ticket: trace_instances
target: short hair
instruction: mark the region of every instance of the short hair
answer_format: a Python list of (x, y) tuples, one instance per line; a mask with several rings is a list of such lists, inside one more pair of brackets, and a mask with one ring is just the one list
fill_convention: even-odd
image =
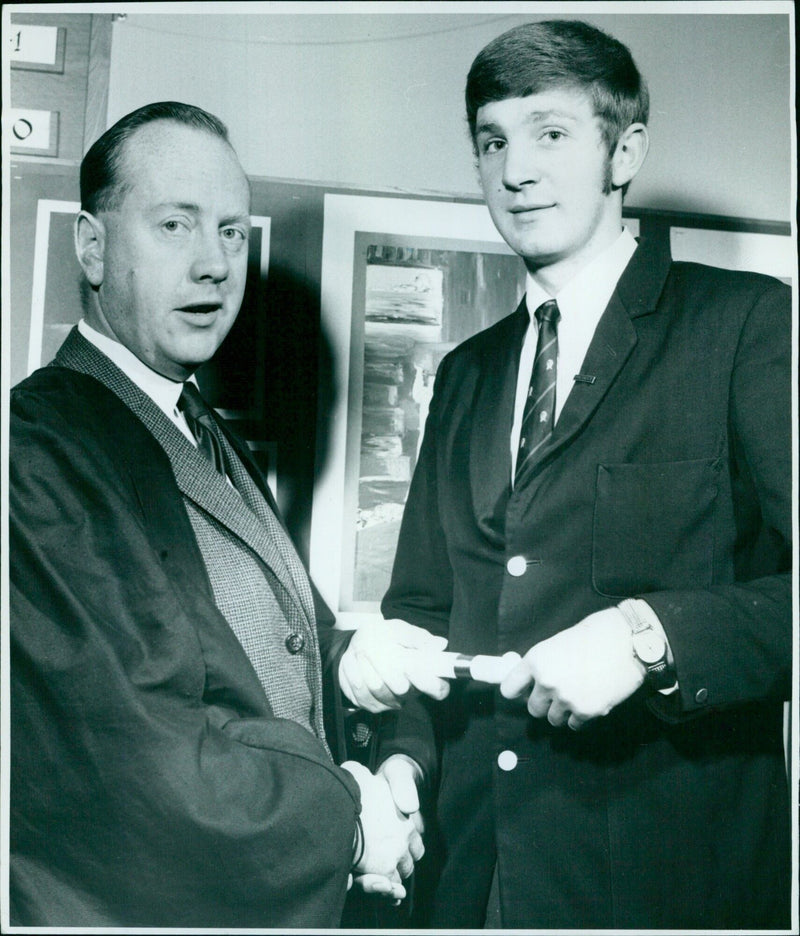
[(93, 214), (117, 207), (129, 188), (123, 177), (122, 166), (125, 144), (142, 126), (158, 121), (170, 121), (210, 132), (230, 145), (227, 126), (215, 116), (195, 106), (177, 102), (156, 102), (144, 106), (124, 116), (96, 140), (83, 158), (80, 169), (80, 192), (82, 209)]
[(476, 121), (478, 109), (487, 103), (531, 95), (555, 86), (571, 87), (589, 92), (609, 155), (613, 153), (621, 135), (627, 127), (636, 122), (647, 123), (649, 112), (649, 96), (645, 81), (639, 72), (627, 47), (601, 30), (583, 21), (547, 20), (517, 26), (491, 41), (476, 57), (469, 71), (465, 93), (467, 117), (473, 145), (476, 137)]

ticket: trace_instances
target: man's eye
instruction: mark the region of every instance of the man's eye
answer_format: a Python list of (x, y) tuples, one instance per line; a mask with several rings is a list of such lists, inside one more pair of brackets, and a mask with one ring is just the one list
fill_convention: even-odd
[(483, 148), (483, 152), (487, 154), (495, 153), (501, 151), (505, 145), (505, 141), (498, 139), (492, 139), (484, 143)]
[(223, 239), (232, 243), (242, 243), (247, 240), (247, 235), (242, 229), (231, 227), (226, 227), (221, 230), (221, 235)]
[(180, 221), (173, 219), (165, 221), (162, 225), (162, 229), (169, 233), (176, 233), (180, 231), (183, 227)]

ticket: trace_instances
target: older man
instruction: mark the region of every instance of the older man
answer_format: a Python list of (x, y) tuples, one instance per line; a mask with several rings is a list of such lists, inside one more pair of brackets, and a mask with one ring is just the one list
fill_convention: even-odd
[(11, 725), (10, 920), (16, 926), (328, 927), (338, 925), (351, 871), (397, 896), (422, 846), (415, 823), (395, 810), (388, 783), (357, 764), (334, 766), (323, 732), (320, 641), (311, 587), (277, 515), (268, 487), (243, 446), (205, 405), (191, 376), (219, 347), (237, 316), (244, 291), (249, 230), (249, 184), (219, 120), (194, 106), (165, 102), (146, 106), (119, 121), (94, 144), (81, 165), (81, 210), (74, 229), (77, 255), (92, 292), (85, 318), (70, 334), (53, 362), (17, 386), (12, 393), (10, 432)]

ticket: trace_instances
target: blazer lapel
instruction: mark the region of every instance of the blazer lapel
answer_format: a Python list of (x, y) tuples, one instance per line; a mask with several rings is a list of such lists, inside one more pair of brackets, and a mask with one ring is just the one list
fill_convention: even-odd
[(636, 344), (637, 337), (629, 315), (615, 292), (599, 322), (581, 369), (581, 374), (592, 379), (592, 383), (579, 381), (575, 382), (562, 410), (552, 436), (543, 457), (572, 438), (591, 416), (608, 391)]
[(515, 313), (506, 319), (491, 345), (485, 350), (481, 359), (471, 426), (469, 459), (471, 488), (475, 515), (485, 534), (502, 536), (506, 502), (510, 492), (511, 466), (510, 439), (513, 418), (520, 350), (528, 322), (527, 306), (524, 297)]
[(70, 334), (59, 351), (53, 363), (82, 372), (94, 377), (114, 392), (145, 425), (169, 456), (178, 489), (199, 507), (211, 515), (253, 550), (272, 570), (308, 618), (310, 601), (301, 599), (285, 553), (289, 547), (283, 541), (285, 534), (278, 536), (246, 505), (237, 489), (228, 483), (196, 449), (150, 398), (101, 352), (79, 334), (76, 327)]
[(518, 482), (518, 486), (531, 480), (584, 426), (606, 395), (637, 344), (636, 318), (654, 312), (671, 265), (671, 258), (658, 243), (650, 243), (642, 239), (620, 280), (598, 325), (589, 347), (580, 372), (587, 380), (575, 382), (562, 410), (552, 436), (541, 457)]

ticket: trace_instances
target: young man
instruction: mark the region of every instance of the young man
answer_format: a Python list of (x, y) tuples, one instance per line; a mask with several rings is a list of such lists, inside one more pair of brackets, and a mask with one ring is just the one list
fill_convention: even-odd
[(310, 582), (280, 522), (266, 482), (240, 443), (205, 406), (191, 377), (214, 354), (236, 318), (244, 292), (250, 227), (248, 182), (218, 118), (188, 104), (151, 104), (124, 117), (94, 144), (80, 167), (82, 208), (75, 228), (76, 253), (92, 291), (86, 317), (68, 337), (51, 366), (39, 370), (12, 391), (10, 431), (11, 721), (10, 923), (22, 927), (330, 927), (338, 925), (351, 871), (396, 898), (421, 849), (417, 821), (397, 813), (388, 782), (355, 763), (335, 767), (323, 731), (320, 652), (332, 668), (344, 636), (317, 627)]
[(622, 225), (622, 197), (647, 155), (647, 89), (626, 47), (582, 22), (551, 21), (520, 26), (494, 40), (475, 59), (466, 84), (467, 111), (484, 194), (495, 225), (528, 269), (526, 298), (514, 314), (455, 349), (441, 365), (383, 612), (448, 637), (452, 651), (525, 656), (497, 690), (461, 682), (437, 705), (408, 700), (385, 751), (409, 753), (431, 778), (441, 759), (436, 815), (441, 861), (421, 925), (440, 927), (568, 928), (775, 928), (789, 926), (789, 810), (782, 740), (782, 703), (789, 695), (791, 648), (791, 499), (790, 290), (772, 278), (674, 262), (657, 244), (634, 240)]

